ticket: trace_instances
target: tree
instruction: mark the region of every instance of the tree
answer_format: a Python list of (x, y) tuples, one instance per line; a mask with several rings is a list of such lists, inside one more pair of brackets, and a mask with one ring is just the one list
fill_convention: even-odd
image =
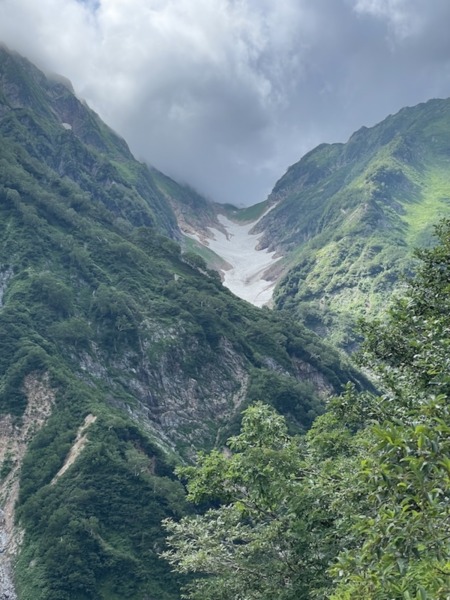
[[(228, 440), (228, 450), (224, 452), (214, 451), (199, 456), (197, 466), (180, 468), (177, 473), (187, 479), (188, 499), (198, 504), (209, 503), (209, 508), (200, 515), (184, 517), (180, 522), (165, 520), (170, 549), (162, 555), (181, 573), (194, 573), (197, 577), (187, 588), (187, 598), (199, 600), (244, 599), (291, 600), (311, 597), (313, 593), (321, 598), (330, 583), (326, 568), (339, 550), (339, 536), (335, 535), (346, 519), (341, 508), (346, 496), (354, 494), (354, 488), (348, 486), (352, 470), (349, 465), (353, 441), (347, 430), (343, 430), (330, 418), (323, 420), (320, 427), (303, 440), (289, 435), (284, 419), (272, 408), (259, 402), (245, 410), (240, 434)], [(334, 441), (323, 451), (325, 444), (315, 442), (322, 436)], [(331, 447), (333, 458), (326, 454)]]
[(262, 594), (274, 593), (273, 598), (288, 598), (287, 593), (292, 584), (293, 574), (297, 569), (289, 537), (290, 508), (286, 499), (298, 485), (296, 477), (302, 470), (302, 459), (297, 440), (289, 438), (284, 420), (266, 405), (256, 404), (245, 412), (241, 434), (228, 441), (231, 454), (216, 451), (200, 455), (197, 466), (179, 469), (179, 474), (188, 479), (188, 498), (195, 503), (223, 503), (215, 508), (209, 508), (204, 514), (185, 518), (179, 523), (166, 520), (166, 527), (169, 532), (168, 542), (172, 549), (163, 555), (180, 571), (207, 574), (189, 587), (189, 598), (213, 599), (246, 597), (259, 599)]
[(363, 597), (389, 600), (393, 598), (446, 599), (450, 597), (450, 408), (448, 402), (450, 378), (450, 221), (443, 221), (437, 229), (439, 244), (434, 248), (417, 252), (421, 265), (415, 278), (410, 282), (405, 296), (394, 301), (385, 322), (373, 322), (363, 326), (366, 339), (363, 355), (364, 363), (377, 373), (384, 392), (366, 433), (372, 447), (366, 459), (361, 463), (358, 476), (359, 484), (368, 491), (368, 503), (365, 511), (356, 513), (353, 529), (360, 540), (355, 549), (342, 554), (334, 571), (338, 584), (333, 598), (337, 600)]

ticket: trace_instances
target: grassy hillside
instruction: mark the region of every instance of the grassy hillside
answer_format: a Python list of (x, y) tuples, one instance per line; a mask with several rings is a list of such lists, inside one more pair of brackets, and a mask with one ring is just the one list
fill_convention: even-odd
[(248, 222), (252, 222), (260, 218), (262, 214), (266, 211), (269, 205), (267, 201), (265, 201), (245, 208), (237, 208), (232, 205), (223, 205), (223, 209), (227, 217), (234, 221), (242, 223)]
[(265, 232), (263, 243), (273, 249), (277, 248), (286, 255), (284, 265), (287, 272), (279, 284), (275, 297), (276, 306), (292, 312), (318, 332), (347, 349), (352, 349), (355, 340), (354, 324), (359, 317), (379, 312), (389, 295), (398, 287), (414, 266), (413, 249), (418, 246), (426, 246), (432, 243), (433, 225), (442, 217), (450, 213), (450, 179), (448, 175), (450, 160), (450, 100), (433, 100), (412, 108), (406, 108), (371, 129), (363, 128), (356, 132), (346, 144), (321, 145), (291, 167), (276, 185), (269, 201), (279, 203), (260, 223), (256, 229)]
[(24, 533), (15, 572), (19, 600), (178, 599), (178, 581), (157, 556), (162, 547), (161, 517), (179, 515), (185, 510), (182, 490), (172, 477), (173, 462), (190, 460), (196, 450), (218, 445), (238, 427), (242, 407), (261, 397), (289, 416), (293, 431), (304, 430), (323, 409), (324, 397), (341, 389), (349, 379), (363, 386), (367, 383), (344, 359), (303, 326), (294, 326), (283, 316), (249, 306), (224, 289), (216, 273), (208, 270), (202, 259), (180, 249), (175, 218), (167, 199), (167, 181), (133, 159), (125, 143), (76, 98), (66, 84), (47, 79), (27, 61), (2, 49), (0, 53), (0, 431), (0, 503), (11, 520), (16, 498), (16, 530)]
[(176, 215), (178, 224), (184, 231), (189, 232), (192, 230), (199, 231), (204, 231), (208, 226), (220, 227), (217, 219), (216, 208), (215, 204), (207, 200), (191, 188), (180, 184), (155, 169), (151, 169), (152, 176), (160, 192), (161, 192)]

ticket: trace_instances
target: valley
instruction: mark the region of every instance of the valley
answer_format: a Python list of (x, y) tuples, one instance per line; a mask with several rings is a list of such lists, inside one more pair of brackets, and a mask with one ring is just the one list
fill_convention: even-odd
[[(405, 280), (413, 274), (416, 264), (415, 249), (435, 244), (434, 225), (450, 214), (450, 182), (448, 176), (450, 145), (450, 100), (435, 99), (415, 107), (405, 108), (371, 128), (363, 127), (354, 133), (346, 143), (322, 144), (305, 155), (279, 179), (265, 203), (226, 213), (228, 234), (214, 228), (214, 238), (210, 239), (204, 228), (196, 227), (200, 233), (196, 238), (233, 266), (229, 271), (211, 261), (210, 265), (222, 270), (224, 283), (234, 292), (259, 306), (266, 304), (283, 311), (347, 353), (355, 352), (361, 340), (357, 325), (360, 319), (375, 318), (383, 313), (391, 296), (401, 290)], [(219, 221), (224, 218), (219, 206), (211, 205)]]
[(219, 214), (217, 218), (221, 226), (221, 230), (210, 227), (207, 235), (186, 234), (208, 248), (227, 263), (220, 272), (223, 278), (224, 285), (237, 296), (258, 307), (270, 304), (276, 282), (274, 279), (266, 278), (266, 272), (282, 257), (274, 251), (258, 248), (263, 233), (256, 233), (252, 231), (259, 220), (251, 222), (242, 222), (230, 220), (226, 215)]
[[(18, 455), (0, 454), (0, 509), (9, 505), (8, 486), (13, 477), (16, 493), (12, 537), (21, 532), (21, 543), (8, 558), (14, 566), (14, 592), (20, 600), (139, 600), (145, 597), (178, 600), (183, 577), (174, 576), (160, 555), (165, 537), (161, 521), (188, 513), (183, 485), (174, 474), (175, 465), (193, 463), (197, 452), (223, 446), (228, 437), (239, 430), (243, 410), (261, 397), (288, 416), (291, 430), (303, 434), (323, 411), (329, 395), (341, 393), (349, 380), (359, 389), (370, 389), (370, 382), (345, 357), (302, 325), (286, 321), (285, 315), (260, 309), (232, 294), (202, 259), (186, 248), (178, 223), (194, 228), (216, 230), (216, 241), (236, 269), (245, 260), (252, 298), (259, 302), (271, 296), (258, 280), (268, 264), (276, 263), (273, 252), (257, 251), (259, 236), (250, 235), (250, 224), (238, 227), (229, 220), (220, 222), (216, 208), (191, 191), (136, 160), (123, 140), (74, 95), (68, 83), (45, 75), (23, 57), (0, 47), (0, 283), (0, 421), (12, 424), (5, 432), (14, 449), (15, 433), (23, 430), (30, 407), (26, 381), (46, 381), (55, 397), (44, 423), (32, 423)], [(228, 239), (244, 242), (234, 258), (226, 241), (228, 228)]]
[[(0, 596), (24, 600), (179, 600), (186, 584), (198, 600), (244, 597), (250, 600), (440, 598), (448, 592), (446, 547), (436, 546), (431, 532), (448, 529), (449, 449), (448, 301), (450, 189), (450, 100), (436, 100), (398, 112), (374, 127), (357, 130), (345, 144), (321, 144), (290, 167), (275, 185), (268, 199), (245, 210), (215, 203), (134, 158), (127, 145), (60, 78), (48, 77), (23, 57), (0, 46), (0, 545)], [(352, 363), (354, 349), (361, 348), (364, 370)], [(167, 528), (174, 532), (172, 554), (167, 554)], [(407, 285), (409, 297), (396, 300)]]

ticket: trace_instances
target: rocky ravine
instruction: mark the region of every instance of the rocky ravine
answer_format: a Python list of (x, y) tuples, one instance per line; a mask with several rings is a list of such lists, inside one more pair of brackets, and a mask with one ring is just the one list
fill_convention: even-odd
[[(19, 491), (19, 477), (20, 469), (28, 444), (39, 429), (44, 425), (51, 413), (55, 398), (54, 392), (50, 387), (47, 377), (34, 377), (30, 375), (26, 378), (24, 386), (28, 401), (26, 410), (20, 422), (16, 423), (10, 415), (0, 416), (0, 467), (4, 473), (4, 478), (0, 483), (0, 600), (17, 600), (12, 574), (12, 564), (18, 550), (22, 534), (14, 525), (14, 509)], [(5, 474), (8, 467), (9, 473)]]

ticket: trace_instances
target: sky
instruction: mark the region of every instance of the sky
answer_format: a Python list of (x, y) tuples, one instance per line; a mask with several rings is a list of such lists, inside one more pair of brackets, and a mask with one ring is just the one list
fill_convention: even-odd
[(137, 158), (148, 163), (213, 200), (243, 206), (263, 201), (288, 167), (321, 142), (345, 142), (354, 130), (379, 122), (389, 114), (434, 97), (450, 97), (450, 0), (0, 0), (0, 40), (12, 49), (19, 51), (47, 72), (56, 72), (70, 79), (77, 93), (114, 129), (125, 138)]

